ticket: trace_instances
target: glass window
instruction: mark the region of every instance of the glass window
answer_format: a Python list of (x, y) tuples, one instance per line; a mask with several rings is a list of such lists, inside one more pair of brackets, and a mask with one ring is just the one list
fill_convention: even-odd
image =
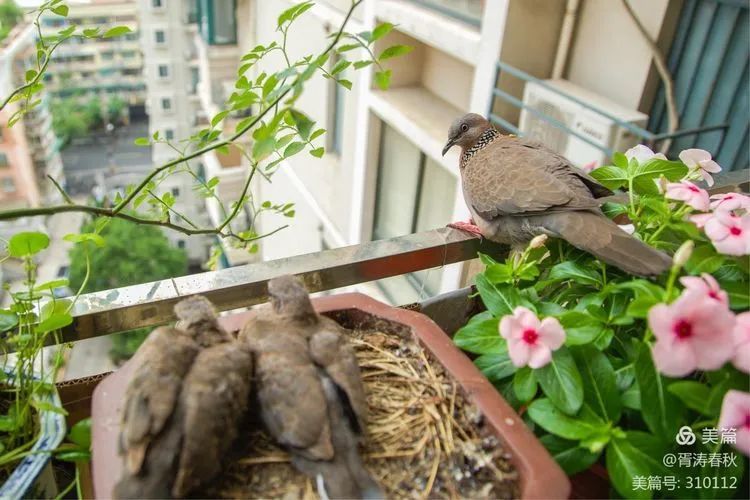
[[(171, 129), (166, 129), (165, 132), (165, 138), (168, 140), (173, 140), (174, 138), (174, 131)], [(176, 187), (175, 189), (177, 189)]]
[(155, 33), (155, 40), (157, 44), (164, 44), (166, 41), (166, 35), (164, 31), (162, 30), (156, 30)]
[(0, 152), (0, 167), (7, 167), (8, 165), (8, 159), (6, 154), (2, 152)]
[(178, 248), (183, 249), (185, 248), (186, 244), (184, 240), (178, 240), (177, 244)]
[(158, 67), (158, 76), (161, 78), (165, 78), (169, 76), (169, 70), (168, 65), (162, 64), (161, 63)]
[(6, 177), (2, 179), (2, 191), (6, 193), (11, 193), (16, 191), (16, 188), (15, 183), (13, 178), (9, 177)]
[(163, 3), (162, 0), (152, 0), (152, 4), (153, 8), (159, 8), (163, 7)]
[(373, 239), (384, 239), (412, 233), (413, 224), (413, 216), (416, 206), (415, 194), (419, 183), (419, 177), (421, 158), (421, 153), (419, 149), (388, 125), (383, 124), (380, 149)]
[(236, 23), (235, 0), (215, 0), (212, 2), (213, 6), (213, 34), (211, 42), (215, 44), (232, 44), (236, 43)]
[(178, 197), (180, 193), (180, 191), (178, 187), (175, 187), (171, 189), (171, 192), (174, 197)]
[[(329, 94), (331, 101), (329, 107), (330, 112), (329, 123), (329, 131), (327, 135), (328, 140), (327, 149), (336, 154), (341, 154), (343, 139), (344, 116), (345, 114), (344, 106), (346, 89), (331, 78), (328, 84), (332, 86)], [(330, 70), (341, 60), (340, 57), (332, 57)], [(335, 75), (340, 79), (346, 79), (345, 75), (346, 71)]]
[(163, 98), (162, 97), (161, 102), (162, 109), (166, 111), (171, 110), (171, 99), (169, 98)]

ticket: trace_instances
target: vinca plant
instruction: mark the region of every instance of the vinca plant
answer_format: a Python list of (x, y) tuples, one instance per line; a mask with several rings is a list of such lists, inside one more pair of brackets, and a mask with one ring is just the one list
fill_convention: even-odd
[[(43, 395), (55, 389), (56, 372), (63, 360), (61, 349), (56, 351), (49, 369), (43, 358), (43, 345), (60, 342), (60, 330), (73, 323), (72, 308), (90, 278), (90, 258), (106, 243), (100, 233), (115, 218), (192, 235), (214, 235), (250, 252), (258, 251), (257, 241), (287, 227), (282, 226), (261, 235), (256, 229), (257, 217), (264, 212), (294, 217), (294, 204), (255, 198), (250, 187), (256, 177), (268, 182), (289, 158), (305, 152), (319, 159), (325, 153), (320, 140), (326, 131), (296, 106), (308, 81), (321, 76), (351, 90), (352, 82), (341, 76), (348, 67), (360, 70), (373, 66), (375, 83), (385, 90), (389, 84), (392, 72), (383, 65), (386, 60), (408, 53), (412, 48), (398, 44), (378, 51), (374, 45), (395, 27), (389, 23), (380, 24), (372, 30), (353, 34), (344, 30), (353, 12), (364, 0), (354, 0), (339, 29), (330, 34), (326, 47), (296, 59), (287, 50), (287, 38), (295, 23), (314, 5), (310, 0), (299, 3), (282, 12), (277, 19), (278, 40), (256, 46), (241, 58), (233, 91), (209, 125), (189, 137), (168, 139), (159, 132), (136, 140), (136, 145), (164, 144), (175, 153), (171, 160), (156, 166), (140, 180), (104, 203), (87, 204), (74, 201), (55, 178), (47, 178), (62, 195), (63, 204), (0, 211), (0, 221), (80, 211), (92, 217), (87, 232), (66, 235), (65, 239), (79, 245), (86, 258), (86, 277), (75, 297), (58, 300), (51, 291), (68, 284), (65, 279), (39, 284), (36, 277), (37, 261), (50, 243), (47, 234), (23, 231), (6, 242), (6, 259), (20, 259), (26, 271), (25, 290), (11, 293), (14, 302), (9, 308), (0, 310), (4, 371), (0, 372), (0, 469), (4, 479), (20, 459), (27, 455), (39, 431), (35, 411), (66, 412), (44, 400)], [(130, 32), (129, 27), (83, 28), (70, 24), (53, 36), (42, 36), (41, 21), (43, 16), (67, 17), (71, 8), (62, 0), (45, 1), (34, 11), (37, 36), (35, 65), (25, 71), (24, 83), (0, 101), (0, 109), (9, 112), (8, 126), (12, 126), (42, 102), (43, 76), (59, 46), (74, 39), (82, 41), (120, 37)], [(197, 160), (207, 153), (225, 154), (237, 150), (247, 161), (248, 171), (240, 196), (227, 205), (216, 194), (220, 178), (204, 179), (197, 170)], [(223, 213), (223, 221), (215, 227), (201, 227), (176, 209), (173, 192), (160, 188), (165, 178), (175, 175), (189, 175), (194, 181), (194, 196), (217, 199)], [(57, 451), (58, 458), (79, 462), (87, 459), (90, 440), (86, 421), (70, 430), (69, 441)], [(248, 227), (238, 228), (232, 223), (245, 208), (253, 215)], [(267, 55), (281, 53), (284, 65), (272, 70)], [(228, 116), (246, 115), (232, 127), (225, 126)]]
[(622, 497), (728, 498), (740, 492), (750, 447), (750, 395), (747, 391), (750, 368), (749, 256), (750, 252), (750, 197), (737, 193), (711, 195), (695, 183), (700, 179), (713, 184), (711, 173), (721, 169), (705, 150), (684, 150), (679, 161), (670, 161), (642, 146), (614, 155), (614, 164), (593, 170), (591, 175), (609, 188), (628, 190), (602, 208), (613, 218), (630, 220), (621, 227), (649, 244), (673, 255), (672, 269), (654, 281), (630, 276), (559, 240), (536, 237), (525, 250), (499, 262), (481, 254), (486, 269), (476, 277), (476, 287), (487, 310), (473, 317), (455, 336), (455, 344), (476, 356), (474, 362), (516, 409), (567, 473), (578, 474), (598, 462), (605, 464), (612, 485)]

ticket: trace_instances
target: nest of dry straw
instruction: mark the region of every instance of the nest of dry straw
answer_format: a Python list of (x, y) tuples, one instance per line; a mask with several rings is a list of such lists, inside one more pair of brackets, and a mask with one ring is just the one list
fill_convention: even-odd
[[(485, 426), (478, 410), (464, 398), (455, 382), (449, 378), (440, 365), (431, 360), (417, 342), (377, 331), (355, 331), (352, 337), (367, 392), (369, 409), (368, 434), (362, 452), (366, 467), (390, 498), (518, 498), (517, 475), (497, 440)], [(311, 480), (291, 467), (289, 455), (269, 438), (256, 422), (248, 422), (247, 429), (253, 429), (238, 439), (238, 445), (220, 478), (198, 496), (232, 498), (318, 498)]]

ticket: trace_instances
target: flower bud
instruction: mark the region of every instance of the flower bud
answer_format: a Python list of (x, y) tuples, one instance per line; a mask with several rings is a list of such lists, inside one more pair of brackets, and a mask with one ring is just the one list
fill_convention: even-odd
[(529, 249), (534, 249), (542, 247), (546, 242), (548, 238), (549, 237), (545, 234), (542, 234), (535, 236), (531, 241), (529, 245)]
[(675, 253), (673, 257), (673, 266), (679, 268), (684, 266), (689, 259), (695, 246), (693, 240), (687, 240), (681, 245)]

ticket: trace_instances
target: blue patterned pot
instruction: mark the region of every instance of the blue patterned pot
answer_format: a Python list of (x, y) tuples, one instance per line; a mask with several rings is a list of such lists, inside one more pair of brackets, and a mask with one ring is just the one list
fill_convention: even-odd
[[(50, 411), (41, 411), (39, 415), (40, 422), (39, 437), (31, 449), (32, 453), (23, 458), (11, 475), (0, 488), (0, 499), (17, 499), (25, 497), (32, 497), (37, 498), (45, 495), (36, 488), (38, 479), (52, 458), (51, 452), (61, 444), (66, 434), (66, 423), (64, 415)], [(48, 403), (58, 407), (62, 407), (59, 396), (56, 390), (41, 397), (40, 401)], [(14, 374), (6, 370), (6, 383), (13, 383), (15, 378)]]

